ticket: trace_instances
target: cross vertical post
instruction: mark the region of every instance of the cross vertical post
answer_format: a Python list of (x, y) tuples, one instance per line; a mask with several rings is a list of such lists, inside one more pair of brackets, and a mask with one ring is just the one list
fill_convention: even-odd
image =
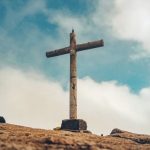
[(70, 119), (77, 119), (77, 68), (76, 59), (77, 55), (76, 50), (76, 42), (74, 30), (72, 30), (72, 32), (70, 34), (70, 111), (69, 109), (70, 113), (69, 112), (70, 116)]

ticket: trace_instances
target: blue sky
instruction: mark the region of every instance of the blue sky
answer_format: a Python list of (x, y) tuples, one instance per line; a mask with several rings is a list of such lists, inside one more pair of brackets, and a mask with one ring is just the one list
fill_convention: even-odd
[[(69, 77), (69, 55), (65, 55), (47, 59), (44, 52), (64, 47), (69, 45), (69, 34), (74, 27), (77, 37), (77, 43), (81, 43), (100, 39), (104, 39), (105, 46), (100, 48), (90, 50), (81, 52), (78, 53), (78, 78), (82, 80), (87, 77), (96, 83), (108, 82), (109, 83), (113, 82), (117, 86), (122, 87), (126, 86), (128, 89), (130, 94), (134, 94), (138, 97), (143, 89), (149, 89), (150, 85), (150, 41), (149, 42), (150, 24), (149, 18), (150, 10), (150, 3), (146, 1), (134, 0), (129, 5), (128, 0), (107, 0), (109, 1), (101, 0), (70, 0), (68, 1), (62, 0), (0, 0), (0, 54), (0, 69), (3, 70), (7, 68), (18, 70), (22, 71), (25, 74), (29, 72), (35, 72), (38, 74), (42, 75), (47, 82), (51, 81), (59, 83), (63, 90), (68, 91)], [(4, 88), (1, 84), (2, 89)]]

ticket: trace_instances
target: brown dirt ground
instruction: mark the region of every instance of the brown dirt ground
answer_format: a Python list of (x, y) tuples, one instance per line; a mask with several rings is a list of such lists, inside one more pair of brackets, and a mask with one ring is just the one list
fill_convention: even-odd
[(48, 149), (57, 150), (89, 150), (109, 149), (112, 150), (150, 150), (150, 136), (148, 135), (144, 135), (129, 133), (131, 132), (121, 131), (124, 133), (116, 133), (106, 136), (99, 136), (94, 134), (86, 133), (76, 133), (67, 131), (55, 130), (34, 129), (32, 128), (15, 125), (9, 124), (2, 124), (1, 122), (0, 127), (0, 150), (50, 150)]

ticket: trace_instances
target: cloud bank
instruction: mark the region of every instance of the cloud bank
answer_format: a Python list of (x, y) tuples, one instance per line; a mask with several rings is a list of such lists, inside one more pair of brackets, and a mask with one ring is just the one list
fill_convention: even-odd
[(114, 31), (114, 36), (118, 37), (119, 39), (128, 40), (132, 40), (140, 43), (143, 47), (146, 53), (150, 53), (150, 18), (149, 20), (150, 12), (150, 1), (144, 0), (131, 0), (133, 1), (127, 0), (114, 0), (114, 6), (113, 10), (114, 12), (111, 16), (111, 24)]
[[(40, 128), (44, 128), (51, 129), (61, 124), (61, 120), (68, 118), (69, 106), (69, 96), (68, 91), (65, 91), (59, 83), (52, 80), (48, 80), (39, 72), (31, 71), (23, 71), (18, 69), (12, 68), (4, 68), (0, 70), (0, 114), (4, 116), (7, 122), (17, 124)], [(150, 123), (149, 118), (150, 112), (149, 107), (150, 103), (149, 99), (150, 95), (150, 88), (143, 88), (140, 92), (136, 94), (132, 93), (128, 86), (124, 85), (119, 85), (116, 81), (102, 82), (98, 83), (88, 77), (78, 80), (78, 118), (82, 118), (88, 122), (88, 129), (98, 134), (102, 133), (107, 134), (114, 128), (116, 127), (134, 132), (150, 134), (150, 128), (149, 130)]]

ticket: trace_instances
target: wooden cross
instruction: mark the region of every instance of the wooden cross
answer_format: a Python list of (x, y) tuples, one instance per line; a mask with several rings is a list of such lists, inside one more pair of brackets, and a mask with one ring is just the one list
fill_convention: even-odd
[(49, 57), (53, 57), (70, 53), (70, 109), (69, 113), (70, 119), (77, 119), (77, 69), (76, 60), (77, 54), (76, 52), (90, 49), (104, 46), (104, 44), (103, 40), (100, 40), (76, 45), (76, 40), (75, 35), (76, 37), (74, 30), (72, 30), (72, 32), (70, 34), (70, 46), (68, 47), (63, 48), (48, 52), (46, 52), (46, 56)]

